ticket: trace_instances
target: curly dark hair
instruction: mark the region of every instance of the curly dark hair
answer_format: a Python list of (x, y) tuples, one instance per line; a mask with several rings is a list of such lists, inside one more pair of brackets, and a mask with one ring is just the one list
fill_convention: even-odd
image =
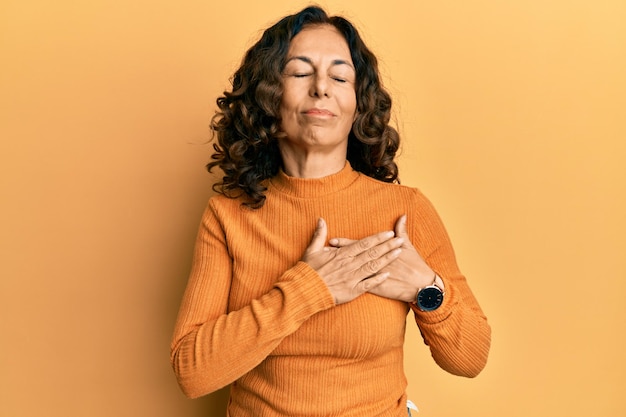
[(247, 51), (241, 65), (232, 78), (232, 91), (227, 91), (217, 99), (218, 110), (211, 121), (211, 128), (217, 136), (217, 143), (213, 144), (214, 152), (206, 168), (210, 171), (217, 166), (225, 173), (221, 181), (213, 185), (214, 190), (231, 198), (246, 197), (243, 204), (251, 208), (258, 208), (264, 205), (266, 188), (262, 181), (277, 174), (282, 164), (277, 141), (285, 135), (281, 130), (280, 107), (282, 92), (282, 74), (291, 40), (306, 27), (320, 25), (330, 25), (336, 28), (347, 41), (356, 73), (356, 85), (357, 114), (349, 135), (347, 158), (353, 168), (366, 175), (385, 182), (398, 182), (398, 169), (394, 159), (400, 143), (399, 133), (389, 125), (392, 99), (381, 83), (376, 57), (366, 46), (353, 25), (343, 17), (335, 16), (329, 17), (324, 10), (318, 7), (308, 7), (297, 13), (283, 18), (264, 32), (260, 40)]

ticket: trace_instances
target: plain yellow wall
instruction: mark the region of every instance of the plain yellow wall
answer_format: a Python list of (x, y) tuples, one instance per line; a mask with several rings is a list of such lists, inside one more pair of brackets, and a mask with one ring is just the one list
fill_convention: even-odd
[[(298, 10), (306, 3), (282, 0), (236, 2), (139, 0), (89, 1), (2, 0), (0, 10), (0, 417), (224, 416), (224, 391), (192, 402), (179, 392), (168, 362), (170, 334), (186, 279), (197, 222), (210, 192), (211, 177), (202, 170), (209, 154), (207, 125), (217, 98), (245, 50), (267, 26), (283, 15)], [(432, 199), (448, 227), (461, 265), (493, 326), (493, 346), (489, 365), (476, 380), (448, 376), (433, 364), (413, 325), (409, 326), (406, 361), (410, 395), (425, 417), (626, 416), (626, 306), (626, 168), (626, 4), (623, 0), (429, 1), (388, 0), (382, 3), (348, 0), (319, 2), (354, 21), (381, 60), (386, 83), (395, 98), (397, 122), (404, 140), (400, 162), (402, 183), (419, 187)]]

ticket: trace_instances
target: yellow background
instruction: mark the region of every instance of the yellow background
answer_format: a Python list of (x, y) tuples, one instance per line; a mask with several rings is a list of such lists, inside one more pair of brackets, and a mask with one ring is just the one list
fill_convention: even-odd
[[(209, 156), (207, 124), (215, 108), (214, 103), (247, 48), (257, 39), (262, 29), (306, 3), (283, 0), (214, 2), (210, 1), (116, 0), (68, 1), (3, 0), (0, 4), (0, 411), (1, 417), (224, 416), (224, 391), (195, 401), (185, 399), (178, 389), (168, 363), (169, 341), (188, 270), (195, 231), (213, 179), (202, 169)], [(626, 416), (626, 255), (626, 3), (622, 0), (574, 0), (376, 1), (321, 1), (331, 13), (343, 14), (355, 22), (382, 63), (385, 82), (395, 99), (395, 117), (404, 140), (400, 162), (402, 183), (421, 188), (435, 204), (449, 229), (461, 265), (493, 326), (493, 348), (486, 370), (475, 380), (449, 376), (435, 366), (411, 324), (406, 345), (410, 398), (421, 407), (420, 416), (595, 416)]]

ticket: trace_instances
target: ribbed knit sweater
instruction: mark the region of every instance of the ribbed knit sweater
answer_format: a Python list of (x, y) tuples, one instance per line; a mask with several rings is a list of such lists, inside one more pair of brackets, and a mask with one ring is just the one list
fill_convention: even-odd
[(339, 173), (321, 179), (298, 179), (282, 173), (267, 181), (266, 202), (262, 208), (254, 210), (243, 207), (240, 200), (217, 196), (211, 198), (201, 221), (189, 280), (180, 310), (171, 347), (171, 360), (180, 385), (188, 397), (199, 397), (232, 383), (227, 416), (234, 417), (401, 417), (406, 417), (406, 380), (403, 368), (403, 347), (408, 304), (367, 293), (346, 304), (337, 305), (318, 273), (300, 259), (311, 240), (318, 217), (323, 217), (328, 225), (329, 237), (359, 239), (381, 231), (392, 230), (398, 218), (406, 213), (409, 239), (430, 267), (443, 278), (446, 292), (443, 305), (433, 312), (414, 311), (415, 319), (435, 361), (448, 372), (469, 377), (477, 375), (485, 365), (490, 345), (490, 327), (457, 264), (447, 233), (432, 205), (417, 189), (378, 181), (357, 172), (347, 164)]

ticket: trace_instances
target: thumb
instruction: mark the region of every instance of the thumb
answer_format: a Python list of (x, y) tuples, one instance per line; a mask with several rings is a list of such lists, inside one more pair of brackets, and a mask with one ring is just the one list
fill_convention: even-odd
[(396, 237), (402, 237), (408, 240), (407, 225), (406, 227), (407, 218), (406, 214), (403, 214), (397, 221), (395, 225), (395, 233)]
[(327, 226), (325, 221), (323, 218), (319, 218), (311, 241), (306, 251), (308, 253), (320, 251), (324, 248), (327, 237)]

